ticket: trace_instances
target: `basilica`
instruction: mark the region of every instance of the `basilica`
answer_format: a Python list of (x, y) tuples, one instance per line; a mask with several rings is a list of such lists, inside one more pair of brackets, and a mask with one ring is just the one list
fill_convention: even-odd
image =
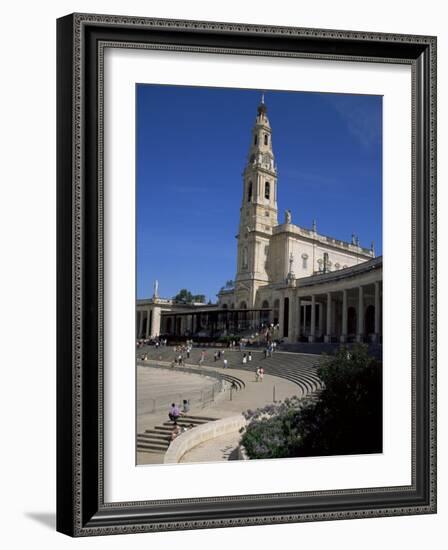
[(288, 343), (303, 342), (382, 342), (382, 257), (376, 257), (373, 244), (368, 248), (361, 247), (355, 234), (348, 242), (319, 233), (316, 222), (307, 228), (294, 224), (290, 210), (286, 211), (280, 223), (277, 202), (277, 168), (273, 151), (272, 132), (267, 113), (267, 107), (262, 96), (253, 128), (247, 161), (243, 174), (242, 196), (237, 241), (236, 278), (219, 291), (217, 304), (180, 303), (158, 297), (158, 285), (151, 299), (137, 301), (136, 338), (151, 338), (161, 335), (178, 338), (189, 337), (217, 338), (230, 335), (245, 335), (265, 327), (275, 327), (276, 338)]

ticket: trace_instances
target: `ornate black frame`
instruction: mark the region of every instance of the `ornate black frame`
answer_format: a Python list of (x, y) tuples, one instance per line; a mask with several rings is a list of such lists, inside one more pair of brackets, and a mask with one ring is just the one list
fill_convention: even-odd
[[(190, 21), (168, 20), (85, 14), (73, 14), (57, 20), (57, 116), (58, 158), (57, 171), (58, 291), (57, 450), (57, 530), (72, 536), (84, 536), (180, 529), (191, 529), (274, 523), (436, 513), (436, 37)], [(413, 250), (412, 267), (413, 310), (412, 397), (413, 425), (412, 486), (304, 493), (290, 493), (140, 502), (105, 503), (103, 495), (102, 460), (103, 309), (102, 304), (103, 256), (102, 105), (103, 50), (109, 46), (229, 53), (408, 64), (412, 67), (413, 129), (412, 180)]]

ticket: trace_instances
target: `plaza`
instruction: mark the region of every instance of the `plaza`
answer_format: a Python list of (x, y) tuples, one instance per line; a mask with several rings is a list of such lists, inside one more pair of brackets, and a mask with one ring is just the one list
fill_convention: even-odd
[[(233, 460), (238, 459), (238, 448), (241, 435), (238, 429), (233, 429), (236, 419), (240, 418), (239, 428), (245, 424), (241, 414), (249, 409), (253, 410), (295, 396), (301, 398), (316, 395), (322, 387), (315, 370), (322, 360), (320, 355), (275, 352), (272, 357), (265, 358), (261, 350), (251, 350), (252, 361), (242, 364), (242, 358), (245, 351), (226, 350), (222, 358), (214, 362), (214, 354), (217, 348), (206, 348), (204, 363), (199, 366), (203, 348), (195, 347), (183, 367), (171, 366), (178, 353), (171, 347), (147, 346), (138, 351), (138, 357), (147, 356), (147, 360), (137, 359), (137, 434), (136, 443), (137, 465), (163, 463), (170, 447), (173, 424), (168, 418), (168, 409), (172, 402), (181, 404), (184, 399), (188, 400), (191, 407), (187, 414), (180, 418), (179, 425), (194, 426), (191, 431), (179, 436), (180, 440), (207, 426), (210, 431), (199, 445), (193, 445), (190, 450), (179, 457), (179, 462), (199, 462)], [(231, 423), (223, 435), (214, 437), (213, 425), (227, 421)], [(262, 382), (256, 380), (256, 371), (262, 365), (265, 374)], [(227, 368), (224, 368), (223, 358), (227, 359)]]

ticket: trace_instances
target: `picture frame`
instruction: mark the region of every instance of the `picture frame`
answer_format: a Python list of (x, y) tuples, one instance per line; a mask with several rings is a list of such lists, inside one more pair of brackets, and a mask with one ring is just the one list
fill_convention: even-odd
[[(73, 14), (57, 20), (57, 296), (57, 530), (71, 536), (84, 536), (253, 525), (436, 513), (436, 56), (436, 37), (423, 36), (269, 26), (85, 14)], [(296, 492), (283, 492), (159, 500), (148, 498), (143, 501), (106, 502), (104, 498), (104, 211), (103, 152), (104, 50), (108, 47), (135, 49), (151, 45), (161, 50), (290, 57), (323, 60), (410, 65), (412, 73), (412, 206), (412, 396), (412, 481), (411, 485)]]

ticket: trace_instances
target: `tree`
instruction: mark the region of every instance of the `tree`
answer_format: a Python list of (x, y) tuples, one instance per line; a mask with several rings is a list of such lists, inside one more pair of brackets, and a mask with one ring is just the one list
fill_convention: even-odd
[(343, 347), (317, 370), (324, 387), (316, 401), (290, 399), (279, 405), (272, 405), (246, 415), (250, 420), (242, 441), (250, 458), (263, 458), (376, 453), (382, 451), (382, 363), (369, 355), (366, 345), (358, 345), (349, 350)]
[(193, 295), (189, 290), (185, 289), (181, 289), (176, 296), (173, 297), (173, 300), (182, 302), (187, 303), (196, 302), (205, 303), (206, 299), (205, 295), (200, 294), (198, 295)]

